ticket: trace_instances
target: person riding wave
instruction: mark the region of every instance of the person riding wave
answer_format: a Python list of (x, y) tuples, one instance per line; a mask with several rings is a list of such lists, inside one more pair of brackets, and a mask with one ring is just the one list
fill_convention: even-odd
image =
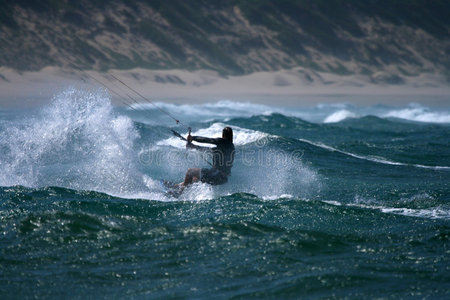
[[(212, 161), (211, 168), (191, 168), (187, 170), (184, 181), (179, 185), (183, 188), (195, 182), (199, 181), (213, 185), (218, 185), (225, 184), (228, 180), (228, 178), (231, 174), (231, 169), (233, 165), (235, 149), (233, 142), (233, 130), (229, 127), (225, 127), (222, 132), (222, 138), (212, 138), (188, 135), (186, 148), (204, 151), (210, 151), (212, 155)], [(217, 146), (213, 148), (199, 146), (192, 144), (192, 141), (203, 143), (213, 144)]]

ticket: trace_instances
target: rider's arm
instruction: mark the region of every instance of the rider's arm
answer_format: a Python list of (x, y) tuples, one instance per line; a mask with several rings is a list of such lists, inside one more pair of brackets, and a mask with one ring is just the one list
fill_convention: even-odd
[(205, 143), (217, 145), (219, 144), (220, 138), (212, 138), (197, 136), (192, 136), (192, 140), (201, 143)]

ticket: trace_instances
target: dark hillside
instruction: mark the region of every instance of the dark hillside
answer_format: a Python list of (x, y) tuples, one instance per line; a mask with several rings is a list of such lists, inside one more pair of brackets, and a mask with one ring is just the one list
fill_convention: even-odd
[(47, 66), (73, 67), (98, 70), (142, 68), (155, 69), (213, 69), (225, 74), (245, 74), (257, 71), (271, 71), (301, 66), (315, 70), (344, 75), (353, 74), (372, 75), (380, 71), (389, 73), (382, 80), (401, 83), (396, 74), (415, 76), (424, 72), (448, 75), (450, 68), (450, 1), (400, 0), (387, 1), (327, 0), (239, 0), (217, 1), (196, 0), (146, 1), (105, 0), (97, 1), (18, 0), (14, 1), (0, 1), (0, 65), (18, 70), (38, 70)]

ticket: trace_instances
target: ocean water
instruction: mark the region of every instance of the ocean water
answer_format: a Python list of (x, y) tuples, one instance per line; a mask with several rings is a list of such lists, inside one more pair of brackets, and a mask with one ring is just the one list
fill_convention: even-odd
[(178, 199), (166, 195), (158, 183), (160, 179), (182, 181), (186, 168), (206, 166), (207, 157), (185, 149), (183, 142), (172, 135), (169, 129), (176, 129), (185, 136), (187, 130), (151, 105), (136, 105), (131, 108), (113, 107), (107, 91), (69, 88), (53, 97), (51, 103), (36, 110), (0, 110), (0, 293), (2, 299), (48, 298), (99, 299), (121, 298), (152, 299), (182, 298), (209, 299), (389, 298), (450, 299), (450, 113), (449, 108), (432, 108), (413, 103), (403, 106), (357, 106), (346, 103), (312, 105), (308, 107), (284, 107), (228, 101), (193, 105), (156, 104), (193, 128), (194, 135), (219, 136), (224, 125), (234, 128), (237, 158), (227, 185), (215, 187), (200, 183), (191, 186)]

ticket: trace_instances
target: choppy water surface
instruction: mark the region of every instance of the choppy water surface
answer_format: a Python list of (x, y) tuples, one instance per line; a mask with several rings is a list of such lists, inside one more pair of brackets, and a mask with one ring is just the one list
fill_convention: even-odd
[(181, 182), (187, 167), (206, 166), (205, 158), (194, 152), (186, 152), (183, 142), (171, 135), (170, 127), (186, 135), (187, 129), (176, 125), (152, 106), (136, 106), (132, 109), (113, 108), (106, 92), (69, 89), (54, 97), (51, 104), (33, 112), (2, 111), (0, 115), (0, 289), (3, 298), (206, 298), (320, 298), (325, 297), (376, 298), (448, 298), (450, 291), (450, 113), (416, 104), (400, 107), (358, 107), (347, 104), (322, 105), (306, 108), (284, 108), (226, 101), (197, 105), (158, 104), (192, 127), (195, 135), (219, 136), (225, 124), (235, 130), (236, 160), (229, 183), (219, 187), (195, 183), (178, 200), (166, 195), (159, 185), (160, 178)]

